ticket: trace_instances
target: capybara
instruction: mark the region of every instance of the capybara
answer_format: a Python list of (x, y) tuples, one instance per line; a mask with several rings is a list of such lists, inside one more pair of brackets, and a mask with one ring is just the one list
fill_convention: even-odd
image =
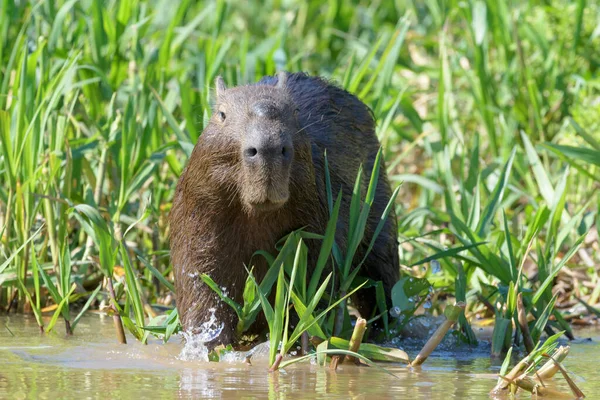
[[(187, 331), (198, 331), (213, 313), (224, 328), (212, 344), (228, 344), (234, 340), (237, 317), (233, 309), (221, 301), (199, 276), (205, 272), (226, 291), (229, 297), (241, 304), (247, 272), (245, 266), (258, 249), (275, 253), (275, 243), (290, 231), (303, 227), (310, 232), (323, 233), (329, 218), (325, 173), (324, 154), (326, 150), (334, 196), (342, 189), (343, 193), (336, 233), (336, 243), (345, 255), (351, 197), (359, 166), (363, 166), (363, 200), (379, 147), (373, 116), (368, 107), (353, 95), (321, 78), (299, 73), (290, 74), (283, 72), (274, 77), (265, 77), (256, 84), (227, 88), (220, 76), (216, 80), (216, 102), (211, 119), (200, 137), (178, 182), (170, 215), (170, 234), (171, 256), (174, 268), (177, 306), (183, 327)], [(396, 217), (392, 212), (362, 268), (361, 274), (383, 282), (387, 295), (399, 277), (399, 267)], [(391, 189), (382, 163), (375, 198), (362, 242), (354, 260), (362, 260), (380, 218), (391, 196)], [(370, 314), (375, 305), (375, 295), (362, 295), (353, 300), (362, 315)], [(268, 267), (262, 257), (253, 257), (254, 273), (260, 283)], [(309, 265), (315, 266), (321, 241), (309, 240)]]

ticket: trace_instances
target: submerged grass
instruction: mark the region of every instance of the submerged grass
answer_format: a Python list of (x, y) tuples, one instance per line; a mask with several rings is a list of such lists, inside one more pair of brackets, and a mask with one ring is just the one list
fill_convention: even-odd
[[(399, 1), (257, 2), (137, 0), (127, 1), (0, 1), (0, 305), (8, 311), (33, 312), (41, 329), (52, 330), (61, 316), (67, 333), (73, 332), (82, 313), (102, 302), (114, 316), (120, 340), (125, 342), (124, 328), (144, 343), (150, 333), (167, 338), (179, 329), (176, 309), (157, 317), (157, 307), (173, 308), (167, 219), (177, 179), (210, 114), (211, 84), (219, 74), (231, 85), (248, 83), (280, 70), (303, 71), (331, 78), (363, 100), (374, 111), (392, 186), (404, 182), (394, 194), (403, 278), (392, 291), (393, 309), (388, 311), (377, 282), (358, 282), (360, 260), (352, 260), (362, 224), (369, 212), (369, 198), (353, 200), (349, 254), (339, 254), (332, 238), (340, 202), (329, 187), (331, 219), (313, 279), (307, 280), (302, 231), (289, 235), (279, 255), (257, 254), (268, 258), (273, 270), (262, 283), (249, 278), (243, 304), (231, 304), (239, 316), (238, 332), (246, 332), (260, 311), (272, 310), (272, 363), (282, 340), (281, 355), (306, 334), (332, 340), (349, 339), (352, 331), (345, 296), (362, 283), (378, 289), (378, 314), (390, 339), (417, 313), (441, 314), (446, 303), (466, 302), (466, 314), (458, 317), (457, 337), (470, 344), (477, 340), (468, 322), (476, 315), (495, 318), (492, 352), (500, 356), (524, 337), (528, 346), (559, 330), (570, 334), (570, 327), (559, 307), (581, 301), (591, 310), (600, 298), (598, 237), (600, 233), (600, 83), (599, 72), (600, 6), (594, 2), (528, 1)], [(287, 331), (290, 303), (302, 322), (291, 334)], [(322, 283), (327, 261), (334, 258), (334, 273)], [(41, 317), (47, 306), (55, 307), (49, 324)], [(275, 305), (266, 298), (275, 284)], [(328, 302), (327, 308), (317, 308), (320, 297)]]

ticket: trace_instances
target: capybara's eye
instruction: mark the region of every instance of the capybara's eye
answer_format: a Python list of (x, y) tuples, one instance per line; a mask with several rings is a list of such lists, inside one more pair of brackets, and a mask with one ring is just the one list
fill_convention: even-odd
[(219, 111), (217, 115), (218, 115), (218, 116), (221, 121), (225, 121), (226, 117), (225, 113), (221, 111)]

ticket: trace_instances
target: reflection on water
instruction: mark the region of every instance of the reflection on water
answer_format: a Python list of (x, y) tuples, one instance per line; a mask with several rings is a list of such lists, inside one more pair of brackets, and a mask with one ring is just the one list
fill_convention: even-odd
[[(37, 398), (117, 398), (121, 399), (168, 398), (308, 398), (312, 399), (351, 398), (377, 399), (383, 398), (436, 399), (488, 398), (488, 393), (496, 381), (490, 376), (499, 370), (499, 363), (490, 361), (487, 350), (477, 351), (462, 349), (435, 353), (420, 372), (410, 372), (400, 365), (385, 366), (398, 377), (393, 377), (373, 368), (348, 366), (340, 366), (337, 372), (307, 363), (298, 364), (279, 373), (268, 374), (265, 358), (254, 358), (252, 367), (242, 362), (212, 363), (197, 361), (184, 361), (178, 358), (183, 346), (180, 338), (175, 338), (165, 345), (155, 341), (144, 347), (130, 338), (128, 346), (115, 343), (112, 320), (95, 315), (89, 315), (78, 324), (75, 337), (65, 338), (62, 333), (62, 326), (58, 327), (60, 333), (40, 336), (34, 320), (22, 316), (0, 317), (0, 398), (14, 399)], [(595, 366), (600, 355), (600, 330), (578, 332), (580, 337), (593, 337), (593, 341), (578, 341), (574, 344), (565, 365), (589, 399), (600, 393), (600, 372)], [(556, 384), (563, 389), (567, 388), (561, 378)]]

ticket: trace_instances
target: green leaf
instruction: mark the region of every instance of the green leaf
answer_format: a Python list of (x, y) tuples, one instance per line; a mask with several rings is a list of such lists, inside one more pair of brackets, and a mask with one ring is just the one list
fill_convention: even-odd
[(573, 161), (577, 160), (578, 161), (593, 165), (600, 166), (600, 150), (598, 150), (582, 147), (578, 147), (562, 145), (558, 145), (546, 142), (543, 146), (552, 151), (558, 154), (561, 154), (565, 156), (569, 159)]
[(353, 189), (350, 206), (348, 238), (352, 238), (358, 222), (360, 212), (361, 194), (361, 186), (362, 174), (363, 170), (362, 165), (359, 168)]
[(447, 257), (451, 257), (456, 255), (466, 250), (472, 249), (483, 245), (488, 242), (479, 242), (463, 246), (449, 249), (443, 251), (427, 257), (410, 265), (410, 267), (416, 266), (427, 263), (431, 261)]
[(556, 245), (559, 237), (557, 237), (563, 213), (565, 210), (567, 189), (566, 188), (567, 180), (569, 173), (569, 168), (567, 167), (565, 171), (557, 185), (555, 197), (552, 201), (551, 205), (550, 224), (547, 235), (548, 247), (548, 255)]
[(508, 260), (510, 268), (512, 281), (514, 282), (517, 278), (518, 270), (517, 272), (516, 257), (512, 245), (511, 235), (510, 231), (508, 227), (508, 222), (505, 211), (502, 210), (503, 219), (504, 235), (508, 253)]
[(501, 173), (490, 200), (484, 210), (480, 224), (478, 228), (478, 235), (481, 237), (485, 237), (489, 232), (490, 226), (504, 195), (505, 190), (508, 185), (508, 181), (512, 165), (516, 152), (516, 148), (514, 148), (511, 153), (508, 160)]
[(484, 1), (475, 1), (473, 6), (472, 17), (472, 23), (475, 39), (475, 43), (480, 47), (483, 43), (487, 29), (487, 9), (486, 5)]
[(63, 30), (65, 27), (65, 19), (70, 12), (73, 7), (78, 0), (70, 0), (63, 4), (53, 19), (52, 27), (50, 33), (48, 37), (48, 47), (50, 51), (55, 51), (56, 46), (58, 39), (62, 36)]
[[(383, 347), (370, 343), (361, 343), (358, 352), (361, 355), (373, 361), (399, 362), (408, 364), (410, 361), (408, 354), (400, 349)], [(349, 340), (344, 339), (337, 337), (333, 337), (328, 340), (333, 346), (339, 349), (348, 349), (350, 344)]]
[(374, 162), (366, 197), (364, 202), (372, 206), (374, 200), (378, 182), (379, 177), (379, 173), (382, 161), (381, 159), (382, 155), (382, 148), (380, 147), (378, 151)]
[(319, 324), (313, 324), (308, 328), (304, 330), (304, 325), (308, 325), (313, 320), (312, 314), (304, 304), (300, 298), (292, 291), (291, 299), (297, 314), (297, 315), (301, 317), (300, 322), (296, 326), (286, 346), (288, 350), (293, 346), (294, 342), (291, 338), (301, 337), (301, 332), (298, 336), (298, 330), (303, 332), (307, 331), (311, 336), (315, 336), (324, 339), (327, 337), (321, 328)]
[(320, 280), (323, 271), (330, 257), (332, 248), (335, 241), (335, 234), (342, 197), (342, 191), (338, 195), (325, 231), (324, 239), (320, 250), (316, 265), (311, 277), (307, 292), (308, 298), (312, 298), (314, 295)]
[(395, 205), (395, 200), (399, 192), (400, 186), (398, 186), (393, 192), (383, 213), (380, 217), (378, 224), (372, 236), (371, 240), (363, 258), (356, 268), (359, 269), (363, 265), (374, 246), (379, 235), (383, 229), (388, 218)]
[[(336, 355), (345, 355), (352, 356), (362, 361), (368, 365), (386, 373), (396, 378), (401, 379), (391, 372), (384, 368), (374, 363), (370, 360), (362, 355), (348, 350), (336, 349), (328, 349), (326, 350), (318, 350), (317, 355), (321, 353), (327, 355), (327, 354)], [(300, 357), (290, 360), (282, 362), (279, 367), (282, 369), (299, 362), (307, 360), (315, 356), (312, 354)]]
[(505, 357), (499, 373), (499, 377), (497, 383), (498, 384), (499, 384), (505, 380), (501, 378), (507, 374), (511, 359), (512, 355), (512, 351), (513, 349), (514, 348), (510, 347)]
[(145, 326), (144, 310), (140, 292), (138, 287), (138, 283), (135, 274), (131, 265), (128, 252), (123, 242), (120, 242), (119, 247), (122, 261), (125, 272), (125, 278), (128, 297), (131, 301), (133, 305), (135, 318), (137, 326), (141, 329), (141, 327)]
[[(260, 285), (257, 284), (252, 274), (248, 271), (249, 275), (256, 286), (257, 290), (259, 293), (259, 298), (247, 307), (244, 304), (244, 309), (248, 309), (248, 312), (244, 312), (244, 331), (248, 329), (255, 319), (263, 302), (262, 298), (268, 296), (274, 283), (275, 283), (278, 277), (279, 270), (283, 265), (284, 262), (296, 247), (297, 243), (297, 235), (293, 233), (287, 236), (287, 238), (277, 257), (272, 261), (270, 266)], [(267, 260), (272, 259), (271, 255), (267, 253), (258, 251), (254, 255), (259, 255), (268, 256)]]
[(385, 290), (383, 284), (380, 280), (375, 283), (376, 293), (376, 302), (379, 312), (382, 316), (383, 326), (386, 337), (386, 339), (389, 335), (389, 319), (387, 303)]
[[(287, 353), (286, 347), (288, 344), (288, 330), (290, 322), (289, 312), (290, 308), (289, 306), (296, 281), (296, 275), (299, 269), (303, 269), (306, 270), (306, 247), (303, 243), (302, 239), (299, 239), (292, 270), (289, 281), (287, 294), (283, 303), (279, 304), (276, 295), (276, 307), (282, 306), (281, 311), (285, 310), (285, 318), (283, 321), (283, 331), (281, 351), (282, 358)], [(305, 279), (301, 284), (305, 285)], [(304, 267), (300, 267), (302, 263)], [(277, 316), (277, 309), (276, 314)]]
[(43, 321), (41, 310), (39, 306), (35, 303), (31, 295), (20, 277), (17, 277), (17, 282), (18, 286), (22, 293), (24, 293), (28, 301), (32, 308), (36, 321), (41, 328), (44, 326)]
[(314, 296), (311, 297), (307, 306), (305, 306), (299, 298), (292, 292), (292, 300), (295, 308), (300, 319), (290, 338), (288, 349), (302, 334), (305, 331), (314, 326), (313, 334), (322, 338), (325, 339), (325, 335), (322, 331), (319, 325), (315, 325), (315, 322), (319, 322), (312, 315), (322, 297), (327, 286), (332, 276), (331, 272), (326, 278), (318, 289)]
[(507, 318), (502, 318), (497, 315), (495, 320), (494, 329), (492, 335), (492, 355), (498, 356), (506, 349), (510, 347), (507, 342), (507, 336), (510, 341), (510, 334), (512, 331), (512, 325), (511, 327), (512, 320)]
[[(302, 326), (302, 331), (298, 330), (298, 332), (295, 331), (291, 338), (290, 337), (290, 342), (295, 342), (299, 338), (303, 331), (309, 330), (312, 326), (333, 309), (361, 288), (367, 283), (367, 279), (365, 281), (343, 297), (330, 304), (327, 308), (312, 319)], [(326, 286), (325, 281), (322, 286), (323, 290)]]
[(587, 233), (578, 238), (573, 245), (567, 252), (556, 266), (551, 272), (540, 286), (536, 292), (533, 298), (532, 302), (534, 306), (552, 282), (560, 270), (576, 252), (579, 248), (583, 242), (587, 234)]
[(0, 273), (2, 273), (10, 264), (15, 257), (33, 240), (34, 240), (41, 231), (44, 226), (43, 224), (36, 232), (32, 235), (15, 251), (1, 264), (0, 265)]
[(394, 307), (399, 307), (402, 312), (414, 309), (417, 303), (414, 297), (417, 296), (422, 295), (429, 291), (430, 285), (429, 281), (425, 278), (418, 278), (406, 276), (398, 281), (393, 287), (391, 291), (391, 299)]
[(244, 319), (243, 318), (242, 306), (237, 303), (233, 300), (224, 294), (219, 286), (209, 275), (204, 273), (200, 275), (200, 277), (204, 283), (212, 289), (219, 297), (223, 301), (228, 305), (233, 308), (237, 315), (240, 320)]
[(140, 255), (136, 256), (152, 274), (169, 290), (173, 293), (175, 293), (175, 289), (174, 285), (165, 278), (163, 274), (151, 265), (150, 262)]
[(551, 205), (554, 200), (554, 189), (543, 165), (536, 151), (526, 133), (521, 130), (520, 133), (526, 152), (528, 158), (538, 185), (540, 192), (546, 203), (546, 204)]
[(96, 298), (99, 292), (102, 287), (101, 283), (88, 298), (88, 299), (78, 314), (73, 321), (71, 325), (72, 330), (75, 330), (75, 328), (77, 324), (86, 311), (88, 310), (92, 303)]
[(60, 303), (62, 301), (62, 297), (50, 277), (43, 268), (38, 268), (39, 272), (46, 287), (52, 298), (56, 304)]
[(317, 346), (316, 350), (317, 364), (321, 366), (326, 366), (327, 356), (326, 350), (328, 349), (329, 341), (325, 340)]
[[(287, 309), (285, 290), (285, 277), (283, 265), (279, 270), (279, 272), (275, 295), (275, 302), (271, 321), (269, 324), (270, 346), (270, 355), (269, 359), (272, 366), (275, 361), (276, 355), (279, 349), (279, 345), (282, 340), (284, 325), (284, 313)], [(263, 305), (263, 311), (265, 311), (264, 304)]]
[(191, 142), (189, 138), (179, 126), (176, 121), (174, 117), (162, 100), (157, 92), (154, 88), (150, 87), (150, 89), (154, 95), (169, 125), (177, 137), (180, 146), (186, 156), (186, 159), (190, 157), (194, 146)]
[(62, 312), (63, 307), (67, 304), (70, 296), (73, 292), (75, 290), (76, 286), (77, 285), (73, 284), (70, 289), (66, 296), (62, 298), (62, 299), (58, 305), (47, 327), (47, 332), (51, 332), (53, 328), (56, 323), (59, 316)]
[(531, 331), (531, 336), (533, 341), (536, 342), (540, 339), (541, 335), (545, 328), (549, 318), (551, 314), (552, 315), (557, 297), (555, 294), (552, 299), (546, 306), (542, 313), (537, 319), (533, 328)]

